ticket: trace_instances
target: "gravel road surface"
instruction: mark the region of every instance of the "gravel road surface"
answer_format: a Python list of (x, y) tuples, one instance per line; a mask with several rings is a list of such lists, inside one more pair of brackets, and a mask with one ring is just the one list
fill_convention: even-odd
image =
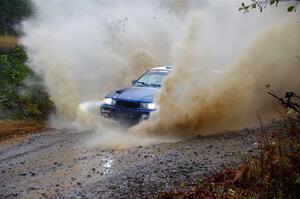
[(240, 154), (257, 152), (258, 133), (254, 130), (246, 129), (217, 136), (201, 137), (175, 143), (161, 144), (119, 150), (105, 149), (98, 147), (87, 147), (84, 143), (91, 136), (92, 132), (76, 132), (67, 130), (51, 130), (31, 135), (27, 139), (0, 146), (0, 198), (154, 198), (158, 192), (175, 188), (180, 189), (183, 182), (187, 180), (200, 179), (216, 172), (227, 166), (237, 166), (241, 161)]

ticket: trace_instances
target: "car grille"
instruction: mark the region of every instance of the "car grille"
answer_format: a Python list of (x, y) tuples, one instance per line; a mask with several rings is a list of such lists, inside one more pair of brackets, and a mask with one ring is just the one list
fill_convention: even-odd
[(127, 111), (119, 110), (115, 110), (114, 114), (114, 118), (118, 120), (127, 120), (138, 121), (140, 117), (140, 114), (139, 114), (135, 112)]
[(118, 101), (117, 100), (115, 106), (121, 108), (128, 108), (132, 109), (139, 108), (140, 106), (140, 104), (135, 102)]

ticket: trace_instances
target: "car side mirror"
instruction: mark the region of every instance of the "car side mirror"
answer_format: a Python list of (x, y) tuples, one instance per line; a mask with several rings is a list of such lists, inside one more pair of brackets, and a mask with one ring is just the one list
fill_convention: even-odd
[(134, 85), (135, 84), (137, 80), (132, 80), (132, 85)]

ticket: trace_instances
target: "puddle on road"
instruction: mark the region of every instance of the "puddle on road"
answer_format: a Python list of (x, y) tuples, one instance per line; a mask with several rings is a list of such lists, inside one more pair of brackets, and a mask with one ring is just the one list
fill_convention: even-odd
[(105, 158), (103, 166), (104, 170), (104, 174), (106, 174), (110, 173), (111, 169), (112, 169), (113, 159), (112, 160), (109, 156), (109, 158)]

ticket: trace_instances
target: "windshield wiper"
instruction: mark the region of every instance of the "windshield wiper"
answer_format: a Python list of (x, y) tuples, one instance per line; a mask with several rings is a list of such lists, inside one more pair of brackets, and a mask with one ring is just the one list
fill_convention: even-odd
[(149, 84), (152, 86), (157, 87), (161, 87), (161, 85), (159, 84)]
[(135, 82), (140, 83), (146, 86), (150, 86), (150, 85), (144, 82), (138, 81)]

